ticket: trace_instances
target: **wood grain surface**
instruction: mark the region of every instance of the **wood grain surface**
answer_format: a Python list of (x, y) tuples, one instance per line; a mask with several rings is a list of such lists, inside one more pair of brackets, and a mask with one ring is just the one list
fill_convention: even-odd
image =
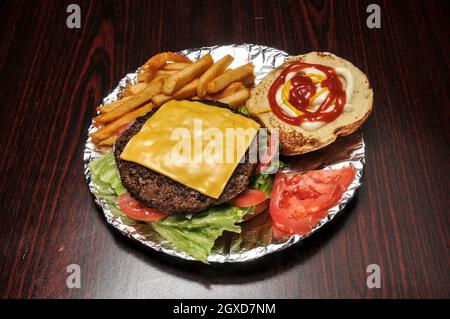
[[(0, 160), (0, 298), (186, 298), (446, 298), (450, 297), (449, 273), (449, 183), (450, 133), (449, 88), (449, 11), (448, 1), (80, 1), (4, 1), (0, 1), (0, 146), (2, 150)], [(209, 45), (246, 42), (272, 46), (296, 55), (313, 50), (330, 51), (351, 61), (368, 75), (375, 94), (375, 110), (363, 128), (368, 150), (364, 182), (356, 199), (343, 216), (298, 246), (249, 264), (209, 266), (179, 260), (143, 248), (117, 233), (107, 224), (88, 191), (83, 172), (83, 151), (87, 130), (96, 106), (121, 78), (156, 52)], [(81, 6), (82, 29), (66, 28), (66, 8), (72, 2)], [(382, 277), (381, 289), (368, 289), (366, 267), (370, 264), (380, 264)], [(381, 29), (368, 29), (366, 7), (373, 2), (381, 6)], [(66, 266), (77, 263), (81, 268), (81, 289), (68, 289)]]

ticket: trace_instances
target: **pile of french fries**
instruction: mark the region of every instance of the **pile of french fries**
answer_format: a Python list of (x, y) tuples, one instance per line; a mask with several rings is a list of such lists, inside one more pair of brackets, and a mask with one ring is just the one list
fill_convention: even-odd
[(194, 62), (184, 56), (171, 52), (164, 52), (154, 56), (141, 66), (141, 72), (137, 76), (137, 83), (128, 87), (123, 93), (122, 98), (115, 102), (96, 108), (101, 113), (93, 119), (97, 130), (90, 135), (95, 143), (101, 146), (110, 146), (114, 144), (120, 131), (137, 118), (144, 115), (153, 109), (171, 100), (198, 99), (207, 99), (221, 102), (237, 108), (245, 104), (250, 96), (249, 87), (253, 86), (255, 80), (253, 63), (249, 63), (234, 69), (228, 69), (234, 58), (228, 54), (214, 63), (210, 54), (206, 55)]

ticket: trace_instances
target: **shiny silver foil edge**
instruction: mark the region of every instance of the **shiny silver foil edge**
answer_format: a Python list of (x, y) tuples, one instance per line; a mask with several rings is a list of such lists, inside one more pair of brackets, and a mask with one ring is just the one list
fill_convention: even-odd
[[(300, 242), (314, 233), (338, 215), (351, 200), (362, 181), (363, 168), (365, 160), (365, 145), (361, 133), (361, 139), (350, 152), (347, 159), (321, 168), (322, 169), (337, 169), (351, 164), (356, 170), (355, 178), (343, 196), (339, 204), (331, 208), (328, 213), (311, 232), (306, 235), (294, 235), (281, 242), (274, 242), (266, 246), (262, 246), (225, 255), (217, 253), (208, 256), (208, 262), (213, 263), (242, 262), (254, 260), (263, 256), (282, 250)], [(283, 63), (289, 56), (286, 52), (270, 47), (252, 44), (233, 45), (216, 46), (188, 49), (179, 52), (195, 61), (209, 52), (216, 60), (227, 54), (232, 55), (235, 59), (230, 67), (235, 67), (251, 61), (255, 64), (256, 85), (272, 70)], [(146, 246), (169, 255), (189, 260), (194, 260), (191, 256), (168, 247), (167, 242), (158, 243), (148, 240), (133, 227), (123, 223), (119, 217), (114, 216), (105, 201), (95, 195), (95, 186), (91, 180), (88, 164), (102, 155), (107, 149), (98, 148), (89, 137), (85, 143), (84, 158), (84, 172), (88, 185), (96, 203), (102, 210), (108, 223), (128, 237), (138, 241)], [(136, 83), (136, 75), (140, 72), (139, 68), (136, 72), (127, 74), (119, 83), (117, 87), (103, 100), (102, 105), (111, 103), (119, 99), (124, 89), (129, 86)], [(95, 127), (91, 125), (88, 129), (88, 133), (95, 131)]]

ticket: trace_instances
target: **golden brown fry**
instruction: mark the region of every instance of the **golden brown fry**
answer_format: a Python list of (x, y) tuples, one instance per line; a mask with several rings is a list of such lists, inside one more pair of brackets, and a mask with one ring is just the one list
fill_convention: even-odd
[(249, 63), (235, 69), (231, 69), (226, 71), (208, 84), (207, 90), (208, 94), (216, 93), (220, 91), (228, 85), (233, 82), (239, 81), (249, 75), (253, 73), (254, 67), (253, 63)]
[(254, 74), (251, 74), (247, 76), (242, 79), (242, 84), (246, 87), (250, 87), (254, 85), (255, 79), (256, 78)]
[(138, 81), (150, 82), (156, 75), (157, 71), (166, 63), (169, 61), (186, 63), (189, 64), (193, 62), (186, 57), (172, 52), (164, 52), (154, 56), (148, 60), (145, 64), (141, 66), (142, 73), (138, 74)]
[(197, 94), (201, 99), (207, 95), (207, 86), (209, 82), (221, 75), (232, 62), (235, 59), (231, 56), (227, 55), (212, 65), (199, 79), (197, 89)]
[(159, 70), (156, 72), (156, 76), (163, 75), (167, 75), (169, 76), (175, 74), (180, 71), (174, 70)]
[(250, 95), (250, 91), (248, 89), (244, 88), (236, 92), (231, 95), (219, 100), (219, 102), (225, 103), (233, 107), (239, 107), (246, 104), (244, 103), (249, 99)]
[(121, 105), (125, 102), (131, 99), (131, 96), (127, 96), (129, 97), (124, 97), (117, 101), (113, 102), (109, 104), (103, 105), (96, 108), (97, 110), (98, 111), (102, 113), (106, 113), (111, 111)]
[(164, 83), (162, 87), (162, 93), (167, 95), (171, 95), (179, 89), (185, 85), (190, 82), (204, 72), (213, 64), (213, 60), (210, 54), (208, 54), (203, 57), (190, 65), (184, 69), (164, 80)]
[(154, 105), (158, 107), (167, 102), (168, 101), (172, 100), (174, 98), (171, 96), (169, 96), (162, 93), (158, 94), (157, 94), (152, 97), (151, 100)]
[(138, 93), (144, 89), (148, 84), (149, 83), (143, 82), (139, 82), (139, 83), (132, 85), (126, 88), (126, 89), (124, 92), (124, 96), (128, 96), (137, 94)]
[(194, 80), (183, 87), (179, 90), (173, 95), (173, 99), (178, 100), (188, 99), (196, 95), (199, 79), (196, 79)]
[(174, 70), (178, 71), (183, 69), (190, 65), (190, 63), (175, 62), (173, 63), (165, 63), (162, 67), (161, 69), (164, 70), (170, 71)]
[(219, 100), (232, 94), (241, 89), (245, 88), (245, 86), (240, 82), (234, 82), (230, 84), (221, 91), (217, 93), (211, 95), (207, 95), (207, 99), (215, 100)]
[[(171, 75), (167, 74), (160, 74), (156, 76), (153, 81), (162, 80), (163, 80), (169, 77)], [(161, 84), (162, 86), (162, 81)]]
[[(97, 107), (97, 111), (101, 112), (102, 113), (106, 113), (111, 111), (117, 107), (122, 104), (126, 101), (130, 99), (131, 96), (126, 96), (125, 91), (123, 96), (125, 96), (119, 100), (106, 105)], [(154, 78), (153, 81), (156, 81), (160, 79), (164, 79), (170, 76), (168, 75), (166, 75), (162, 74), (164, 75), (159, 75)]]
[(156, 72), (142, 72), (137, 74), (137, 81), (140, 82), (149, 82), (155, 78)]
[(124, 114), (129, 112), (139, 106), (148, 101), (155, 95), (159, 93), (161, 88), (163, 79), (159, 78), (154, 80), (150, 83), (142, 90), (137, 94), (130, 97), (124, 102), (109, 112), (101, 114), (93, 119), (95, 123), (109, 123), (114, 121), (121, 117)]
[(99, 141), (103, 141), (114, 135), (118, 129), (122, 126), (127, 124), (138, 117), (142, 116), (148, 113), (154, 106), (150, 103), (149, 103), (133, 111), (126, 114), (119, 118), (115, 121), (103, 127), (97, 131), (89, 134), (94, 140)]
[(141, 67), (142, 70), (151, 70), (155, 72), (162, 67), (165, 63), (169, 61), (176, 62), (188, 63), (188, 64), (192, 63), (192, 61), (186, 57), (172, 52), (164, 52), (155, 55), (152, 57), (143, 65)]
[(118, 137), (115, 135), (113, 136), (112, 136), (106, 139), (99, 142), (99, 145), (104, 146), (110, 146), (114, 145), (114, 144)]
[(159, 106), (171, 100), (182, 100), (191, 98), (195, 96), (197, 91), (198, 80), (197, 78), (180, 89), (171, 96), (163, 94), (158, 94), (152, 97), (151, 101), (155, 106)]

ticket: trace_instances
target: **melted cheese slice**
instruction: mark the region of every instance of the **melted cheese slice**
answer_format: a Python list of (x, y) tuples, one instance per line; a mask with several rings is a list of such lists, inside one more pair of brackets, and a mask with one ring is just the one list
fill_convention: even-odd
[(244, 116), (234, 113), (227, 109), (204, 104), (200, 102), (182, 101), (169, 101), (162, 106), (146, 122), (138, 133), (130, 139), (120, 156), (124, 160), (131, 161), (151, 169), (203, 194), (217, 199), (223, 191), (228, 181), (256, 135), (259, 128), (258, 123)]

